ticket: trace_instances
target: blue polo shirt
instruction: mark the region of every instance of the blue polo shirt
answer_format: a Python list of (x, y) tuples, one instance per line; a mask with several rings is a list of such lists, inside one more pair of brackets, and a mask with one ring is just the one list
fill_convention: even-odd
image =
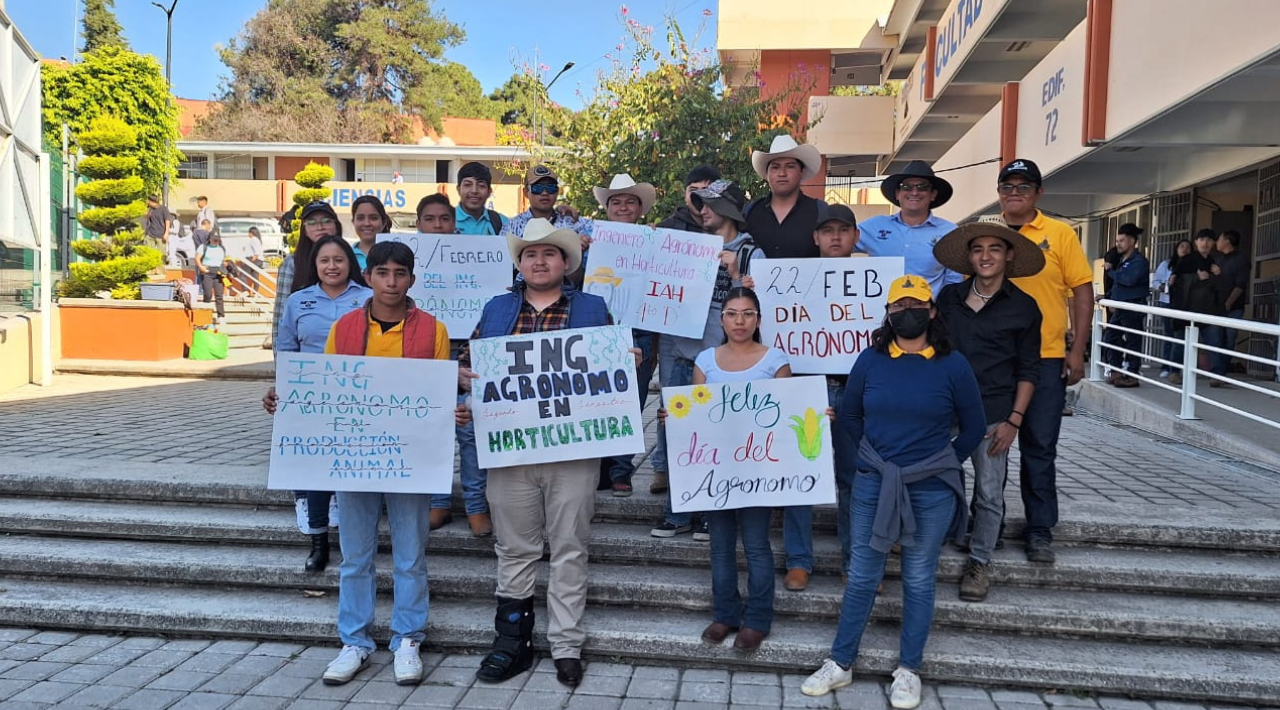
[[(458, 204), (455, 208), (456, 233), (460, 234), (483, 235), (499, 235), (494, 230), (487, 211), (478, 219), (469, 214)], [(498, 213), (504, 227), (508, 221), (507, 217)]]
[(345, 314), (363, 306), (374, 294), (370, 288), (349, 281), (346, 289), (336, 298), (331, 298), (318, 284), (296, 291), (288, 297), (279, 323), (275, 341), (275, 351), (283, 352), (323, 353), (331, 329), (334, 323)]
[(859, 240), (854, 250), (876, 257), (904, 256), (905, 273), (922, 276), (927, 279), (935, 297), (945, 285), (962, 281), (962, 275), (944, 268), (934, 259), (933, 246), (946, 234), (958, 227), (954, 224), (931, 213), (923, 223), (912, 227), (901, 220), (899, 212), (889, 216), (877, 216), (859, 223)]

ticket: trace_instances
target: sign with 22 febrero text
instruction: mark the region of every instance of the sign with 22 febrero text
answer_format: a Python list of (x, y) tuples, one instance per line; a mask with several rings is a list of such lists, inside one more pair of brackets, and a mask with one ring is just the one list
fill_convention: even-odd
[(513, 279), (513, 266), (509, 256), (505, 238), (496, 236), (440, 234), (397, 234), (378, 234), (378, 241), (396, 241), (408, 245), (415, 253), (414, 273), (416, 280), (408, 292), (418, 306), (444, 323), (451, 337), (456, 339), (467, 338), (473, 332), (485, 304), (493, 297), (502, 293), (511, 286)]
[(828, 395), (825, 377), (796, 377), (742, 382), (733, 382), (663, 388), (665, 407), (672, 507), (675, 512), (685, 512), (830, 503), (836, 502), (831, 428), (832, 424), (825, 413)]
[(456, 361), (293, 353), (278, 353), (276, 368), (277, 411), (273, 419), (268, 489), (411, 493), (449, 493), (452, 487), (457, 381)]
[(626, 326), (600, 326), (473, 340), (470, 344), (472, 368), (479, 376), (472, 384), (471, 400), (479, 465), (488, 468), (584, 459), (641, 452), (644, 448), (639, 391), (636, 379), (631, 328)]

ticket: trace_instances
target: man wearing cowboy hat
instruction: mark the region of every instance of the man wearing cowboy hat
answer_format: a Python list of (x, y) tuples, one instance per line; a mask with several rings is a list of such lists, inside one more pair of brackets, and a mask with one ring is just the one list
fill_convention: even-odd
[(754, 151), (752, 155), (752, 165), (756, 173), (767, 182), (771, 192), (747, 205), (743, 212), (746, 217), (745, 231), (750, 233), (757, 244), (768, 258), (806, 258), (818, 256), (818, 250), (812, 239), (821, 201), (804, 194), (801, 189), (802, 184), (816, 176), (820, 172), (822, 158), (817, 148), (811, 145), (799, 144), (790, 135), (781, 135), (774, 138), (768, 152)]
[[(638, 224), (656, 201), (656, 190), (651, 183), (636, 183), (629, 174), (618, 174), (613, 177), (608, 187), (597, 186), (593, 190), (596, 200), (605, 211), (609, 221), (631, 224)], [(598, 491), (611, 489), (614, 497), (629, 497), (633, 491), (631, 478), (636, 468), (633, 455), (617, 455), (601, 461), (601, 478), (597, 486)], [(641, 352), (641, 359), (637, 371), (637, 385), (640, 389), (642, 409), (647, 402), (648, 389), (657, 361), (657, 335), (649, 331), (632, 329), (634, 344)], [(616, 289), (621, 280), (614, 277), (612, 269), (606, 266), (593, 267), (584, 280), (584, 290), (605, 297), (615, 315), (628, 305), (619, 299), (628, 292)], [(665, 458), (665, 450), (660, 455)]]
[(1036, 244), (1012, 229), (998, 223), (974, 223), (958, 228), (942, 238), (932, 250), (938, 262), (951, 271), (969, 276), (968, 280), (946, 286), (935, 301), (954, 347), (967, 358), (979, 382), (987, 424), (986, 441), (973, 452), (974, 481), (969, 556), (960, 584), (960, 599), (968, 601), (985, 601), (989, 587), (988, 568), (1001, 531), (1005, 511), (1003, 490), (1007, 475), (1008, 450), (1017, 436), (1039, 377), (1041, 315), (1036, 301), (1012, 283), (1009, 278), (1033, 276), (1045, 267), (1044, 255)]
[[(586, 600), (588, 543), (600, 459), (587, 459), (489, 469), (487, 495), (497, 541), (497, 591), (496, 636), (492, 650), (482, 661), (475, 677), (484, 682), (502, 682), (530, 668), (533, 661), (532, 640), (534, 620), (535, 563), (542, 559), (544, 540), (551, 546), (547, 605), (549, 617), (547, 636), (560, 683), (576, 687), (584, 675), (580, 657), (585, 635), (582, 620)], [(582, 262), (581, 236), (569, 228), (557, 228), (544, 218), (533, 218), (523, 225), (522, 235), (507, 234), (508, 249), (524, 280), (487, 303), (471, 339), (606, 325), (612, 322), (604, 299), (566, 286), (565, 275), (579, 268)], [(461, 375), (474, 377), (468, 367)]]
[(949, 182), (935, 175), (927, 163), (918, 160), (909, 162), (902, 172), (891, 175), (881, 183), (881, 192), (890, 203), (901, 208), (895, 215), (872, 217), (861, 224), (857, 250), (875, 257), (903, 256), (905, 272), (926, 277), (934, 293), (939, 293), (945, 285), (961, 281), (961, 276), (942, 267), (934, 257), (932, 249), (941, 237), (955, 229), (956, 225), (933, 214), (932, 209), (946, 203), (952, 197), (953, 189)]
[[(1028, 561), (1051, 564), (1056, 560), (1052, 547), (1052, 530), (1058, 519), (1055, 461), (1067, 387), (1079, 381), (1084, 373), (1084, 352), (1088, 344), (1094, 302), (1092, 269), (1075, 231), (1066, 223), (1047, 217), (1035, 207), (1043, 194), (1042, 175), (1034, 161), (1018, 158), (1005, 165), (998, 174), (997, 191), (1003, 222), (1037, 244), (1046, 259), (1045, 268), (1035, 275), (1016, 279), (1016, 285), (1037, 301), (1042, 315), (1041, 338), (1041, 374), (1019, 432), (1020, 480), (1026, 518), (1026, 552)], [(1066, 335), (1069, 320), (1074, 339), (1068, 352)], [(1068, 318), (1067, 293), (1073, 300)]]

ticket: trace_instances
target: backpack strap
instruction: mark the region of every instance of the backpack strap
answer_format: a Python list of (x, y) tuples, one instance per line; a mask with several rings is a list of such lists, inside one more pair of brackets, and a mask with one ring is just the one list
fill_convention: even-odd
[(750, 269), (751, 256), (757, 248), (752, 238), (749, 237), (744, 243), (739, 246), (737, 253), (737, 259), (738, 269), (740, 276), (749, 275)]
[(494, 235), (500, 235), (502, 230), (502, 218), (500, 214), (493, 210), (485, 209), (492, 228)]

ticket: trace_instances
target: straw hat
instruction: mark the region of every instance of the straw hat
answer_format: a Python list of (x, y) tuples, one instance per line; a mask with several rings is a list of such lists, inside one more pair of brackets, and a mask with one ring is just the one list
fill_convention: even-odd
[(969, 259), (970, 243), (978, 237), (997, 237), (1006, 242), (1012, 250), (1013, 258), (1005, 268), (1005, 277), (1014, 278), (1036, 275), (1044, 268), (1045, 258), (1042, 250), (1036, 243), (1014, 230), (1002, 224), (993, 222), (977, 222), (964, 225), (948, 233), (935, 244), (933, 251), (935, 259), (945, 268), (969, 276), (975, 274)]

